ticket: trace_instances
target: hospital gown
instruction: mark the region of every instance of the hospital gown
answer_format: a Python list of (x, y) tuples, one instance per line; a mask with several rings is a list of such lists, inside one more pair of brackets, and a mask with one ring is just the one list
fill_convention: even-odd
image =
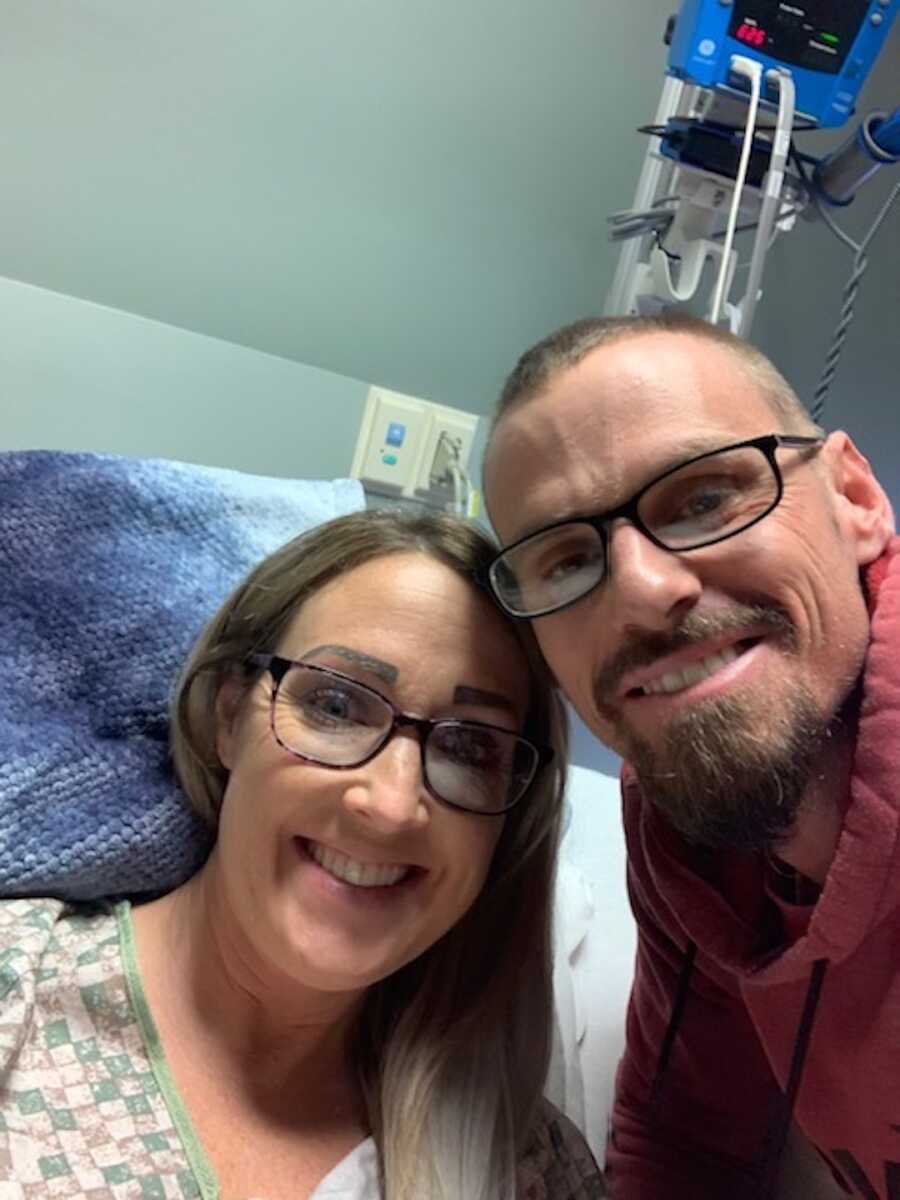
[[(61, 1197), (113, 1200), (217, 1200), (220, 1188), (174, 1083), (145, 998), (138, 969), (128, 902), (109, 908), (67, 905), (51, 898), (0, 901), (0, 1197), (4, 1200), (44, 1200)], [(519, 1167), (519, 1200), (594, 1200), (604, 1194), (598, 1173), (583, 1140), (566, 1120), (548, 1108)], [(379, 1200), (378, 1159), (373, 1139), (365, 1140), (331, 1170), (309, 1200)]]

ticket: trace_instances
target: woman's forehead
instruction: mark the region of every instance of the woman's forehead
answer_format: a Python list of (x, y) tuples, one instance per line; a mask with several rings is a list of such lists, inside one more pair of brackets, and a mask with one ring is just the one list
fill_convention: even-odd
[(424, 676), (442, 666), (464, 673), (457, 682), (493, 691), (521, 686), (522, 672), (527, 670), (524, 652), (510, 623), (477, 585), (443, 563), (423, 553), (383, 556), (346, 571), (308, 598), (289, 623), (278, 650), (289, 657), (334, 658), (337, 666), (345, 662), (384, 679), (389, 675)]

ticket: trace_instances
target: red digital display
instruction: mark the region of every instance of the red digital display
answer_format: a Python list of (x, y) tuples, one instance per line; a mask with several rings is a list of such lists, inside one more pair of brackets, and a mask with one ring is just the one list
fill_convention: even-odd
[(754, 48), (760, 48), (764, 46), (767, 40), (767, 36), (765, 30), (755, 25), (751, 25), (745, 22), (740, 25), (737, 30), (735, 35), (737, 39)]

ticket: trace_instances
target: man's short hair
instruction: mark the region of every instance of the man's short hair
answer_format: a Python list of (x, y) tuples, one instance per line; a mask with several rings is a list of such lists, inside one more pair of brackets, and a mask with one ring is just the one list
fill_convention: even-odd
[(778, 432), (820, 435), (823, 431), (815, 423), (787, 381), (764, 354), (751, 344), (725, 330), (679, 310), (670, 310), (654, 316), (620, 316), (584, 318), (561, 328), (543, 339), (523, 354), (506, 381), (493, 416), (491, 434), (505, 414), (518, 405), (543, 391), (560, 372), (576, 365), (597, 347), (642, 334), (665, 333), (688, 335), (716, 344), (733, 354), (743, 365), (749, 378), (756, 384), (780, 420), (783, 428)]

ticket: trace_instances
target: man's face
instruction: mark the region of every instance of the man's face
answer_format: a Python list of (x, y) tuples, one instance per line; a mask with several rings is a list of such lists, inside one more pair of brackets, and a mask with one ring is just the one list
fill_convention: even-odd
[[(641, 781), (686, 837), (709, 844), (769, 845), (789, 829), (816, 759), (859, 673), (867, 641), (868, 618), (859, 582), (859, 565), (874, 557), (845, 484), (848, 439), (838, 433), (814, 456), (790, 448), (777, 451), (786, 487), (780, 505), (757, 525), (721, 543), (677, 554), (657, 548), (627, 520), (610, 528), (609, 577), (600, 587), (564, 611), (534, 620), (534, 628), (550, 667), (584, 721), (599, 738), (636, 765)], [(698, 454), (759, 435), (788, 432), (738, 360), (722, 347), (681, 334), (656, 333), (633, 336), (599, 348), (501, 420), (489, 449), (485, 472), (489, 513), (504, 545), (569, 515), (593, 514), (614, 508), (667, 468)]]

